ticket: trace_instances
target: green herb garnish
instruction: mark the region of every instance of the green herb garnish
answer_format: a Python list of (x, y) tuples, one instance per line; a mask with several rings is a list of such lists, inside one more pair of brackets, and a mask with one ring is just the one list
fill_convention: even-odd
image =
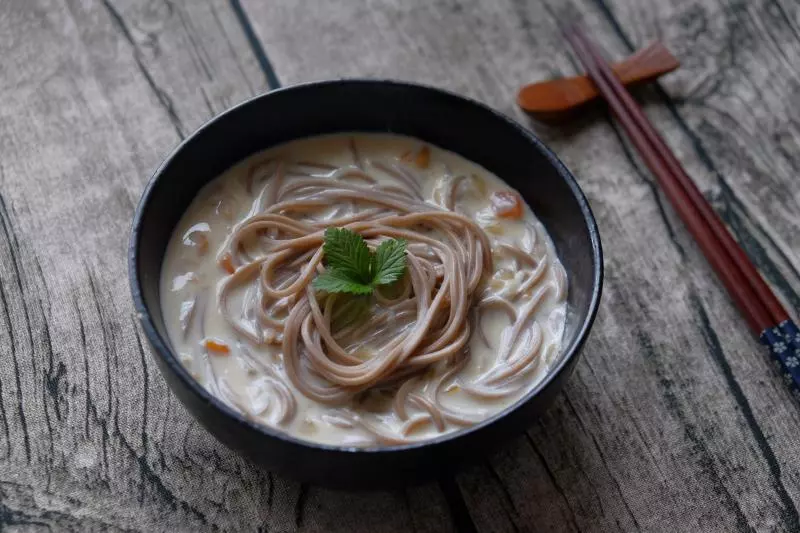
[(326, 272), (318, 276), (313, 283), (314, 288), (332, 293), (346, 293), (362, 295), (370, 295), (377, 286), (390, 284), (399, 280), (404, 275), (406, 264), (406, 241), (402, 239), (389, 239), (381, 242), (374, 253), (370, 251), (362, 236), (348, 229), (328, 228), (325, 232), (325, 238), (323, 248), (326, 264)]

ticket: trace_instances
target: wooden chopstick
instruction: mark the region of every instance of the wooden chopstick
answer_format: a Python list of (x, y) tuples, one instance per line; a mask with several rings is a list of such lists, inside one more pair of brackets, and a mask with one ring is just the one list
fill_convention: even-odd
[(645, 163), (651, 170), (678, 214), (698, 244), (753, 330), (770, 349), (792, 392), (800, 399), (800, 332), (783, 307), (717, 215), (635, 101), (612, 71), (599, 50), (578, 26), (572, 25), (562, 30), (618, 121), (623, 127)]
[(721, 279), (754, 330), (759, 333), (771, 324), (769, 313), (724, 249), (720, 247), (718, 242), (702, 215), (675, 177), (663, 159), (645, 134), (640, 124), (632, 115), (617, 91), (613, 90), (613, 83), (603, 73), (601, 66), (590, 52), (590, 44), (581, 36), (580, 29), (566, 29), (566, 35), (598, 89), (607, 101), (613, 113), (626, 132), (647, 166), (651, 170), (670, 201), (694, 238)]
[(680, 163), (628, 92), (619, 82), (608, 67), (598, 49), (589, 42), (587, 36), (582, 32), (577, 32), (576, 37), (581, 40), (588, 51), (592, 56), (601, 73), (637, 124), (646, 138), (681, 186), (689, 199), (706, 221), (714, 235), (748, 281), (771, 316), (773, 323), (779, 323), (789, 318), (788, 314), (750, 261), (742, 248), (733, 238), (720, 218), (685, 171)]

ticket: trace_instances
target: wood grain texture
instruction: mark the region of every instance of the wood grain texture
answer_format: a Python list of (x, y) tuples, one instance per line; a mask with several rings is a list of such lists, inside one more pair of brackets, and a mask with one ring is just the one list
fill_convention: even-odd
[[(650, 116), (768, 279), (794, 310), (800, 303), (797, 173), (800, 6), (787, 0), (574, 0), (567, 8), (560, 0), (311, 2), (307, 0), (157, 0), (7, 0), (0, 3), (0, 367), (0, 528), (27, 530), (500, 531), (800, 531), (800, 461), (797, 457), (799, 412), (697, 250), (610, 118), (601, 109), (558, 131), (529, 121), (513, 105), (520, 84), (577, 71), (556, 29), (554, 16), (578, 9), (591, 32), (616, 59), (654, 38), (663, 38), (684, 64), (658, 88), (642, 92)], [(475, 97), (531, 126), (575, 172), (597, 215), (604, 242), (607, 278), (601, 312), (576, 374), (551, 410), (524, 436), (452, 479), (399, 491), (350, 494), (301, 485), (260, 471), (219, 444), (192, 420), (170, 393), (156, 370), (132, 315), (123, 260), (131, 214), (150, 172), (180, 139), (221, 110), (276, 85), (341, 76), (382, 76), (424, 82)]]

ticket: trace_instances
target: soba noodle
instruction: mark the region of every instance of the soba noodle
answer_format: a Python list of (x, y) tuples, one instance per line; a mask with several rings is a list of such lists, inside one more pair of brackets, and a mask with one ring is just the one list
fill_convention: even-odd
[[(207, 186), (191, 206), (170, 243), (163, 271), (162, 298), (172, 341), (186, 366), (209, 391), (248, 417), (306, 439), (344, 445), (396, 445), (428, 438), (480, 422), (520, 397), (540, 380), (558, 350), (563, 326), (567, 279), (544, 229), (519, 199), (506, 219), (497, 205), (519, 198), (494, 176), (457, 156), (403, 137), (375, 135), (328, 136), (297, 141), (250, 158)], [(324, 233), (328, 227), (346, 228), (361, 235), (372, 250), (387, 238), (407, 241), (405, 275), (391, 287), (380, 287), (369, 297), (316, 291), (311, 282), (325, 270)]]

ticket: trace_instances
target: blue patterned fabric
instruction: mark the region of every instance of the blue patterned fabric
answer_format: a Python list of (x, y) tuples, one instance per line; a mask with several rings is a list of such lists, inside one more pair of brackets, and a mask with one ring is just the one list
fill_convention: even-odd
[(775, 327), (764, 330), (760, 336), (761, 342), (769, 347), (771, 356), (775, 363), (785, 382), (796, 399), (800, 400), (800, 330), (792, 320), (787, 320)]

